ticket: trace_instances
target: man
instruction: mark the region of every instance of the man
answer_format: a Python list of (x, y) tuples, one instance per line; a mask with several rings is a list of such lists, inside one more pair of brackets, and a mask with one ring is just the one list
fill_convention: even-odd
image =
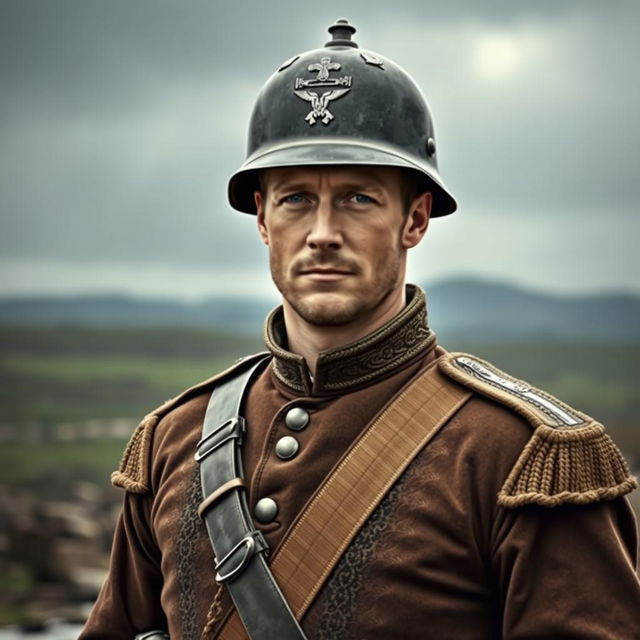
[[(456, 205), (437, 173), (433, 129), (427, 106), (411, 78), (391, 61), (356, 47), (353, 27), (343, 20), (330, 27), (331, 42), (283, 63), (266, 84), (255, 105), (249, 136), (249, 158), (230, 181), (229, 201), (238, 210), (256, 214), (259, 234), (269, 249), (271, 271), (284, 303), (267, 318), (265, 339), (271, 358), (265, 365), (252, 358), (170, 401), (145, 418), (132, 438), (113, 482), (127, 491), (116, 531), (110, 572), (81, 638), (129, 638), (157, 629), (182, 640), (201, 637), (396, 638), (640, 638), (640, 584), (637, 577), (637, 528), (625, 495), (637, 485), (616, 448), (598, 423), (545, 393), (512, 378), (472, 356), (446, 353), (427, 326), (424, 292), (404, 282), (407, 251), (423, 240), (430, 218), (454, 212)], [(206, 459), (242, 436), (241, 462), (227, 481), (207, 486), (206, 473), (217, 474), (224, 458), (204, 472)], [(236, 430), (238, 418), (222, 415), (231, 393), (246, 421), (246, 434)], [(243, 402), (229, 390), (245, 374), (249, 381)], [(229, 535), (236, 517), (250, 529), (244, 537)], [(275, 634), (280, 614), (289, 633)], [(275, 615), (270, 598), (281, 608)]]

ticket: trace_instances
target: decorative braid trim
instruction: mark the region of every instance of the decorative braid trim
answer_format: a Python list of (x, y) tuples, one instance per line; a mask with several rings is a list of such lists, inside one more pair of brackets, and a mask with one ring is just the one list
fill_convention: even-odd
[(534, 387), (523, 381), (505, 373), (493, 365), (475, 356), (463, 353), (450, 353), (443, 356), (438, 362), (442, 371), (456, 381), (513, 409), (527, 419), (532, 425), (545, 424), (558, 428), (569, 429), (579, 427), (594, 421), (592, 418), (562, 402), (550, 394)]
[(612, 499), (627, 494), (638, 486), (637, 479), (630, 475), (629, 468), (620, 451), (602, 425), (589, 416), (565, 404), (549, 394), (508, 375), (489, 363), (469, 354), (447, 353), (438, 360), (441, 371), (456, 381), (493, 400), (510, 408), (525, 418), (534, 427), (534, 433), (520, 455), (498, 495), (498, 504), (509, 509), (529, 504), (552, 507), (567, 503), (580, 504)]
[(564, 503), (582, 504), (604, 500), (610, 500), (629, 493), (639, 485), (632, 475), (620, 451), (599, 422), (594, 422), (587, 426), (570, 430), (563, 430), (543, 425), (537, 428), (521, 454), (498, 495), (498, 504), (504, 507), (513, 508), (532, 503), (547, 507), (554, 507)]
[(267, 317), (264, 328), (264, 341), (267, 348), (274, 356), (272, 367), (274, 375), (280, 382), (296, 391), (305, 395), (311, 395), (312, 385), (306, 364), (302, 356), (289, 352), (280, 344), (287, 340), (281, 306), (272, 310)]
[(145, 493), (150, 489), (148, 460), (150, 456), (151, 441), (153, 430), (159, 420), (159, 415), (149, 414), (143, 419), (134, 432), (126, 447), (118, 469), (111, 474), (111, 481), (113, 486), (122, 488), (126, 491), (133, 493)]
[(312, 382), (304, 357), (287, 351), (286, 336), (282, 307), (275, 308), (269, 315), (265, 325), (264, 337), (266, 346), (274, 356), (273, 373), (279, 381), (293, 390), (306, 395), (317, 394), (334, 394), (346, 392), (372, 381), (381, 379), (435, 344), (436, 336), (428, 327), (425, 293), (417, 285), (406, 285), (407, 303), (403, 310), (388, 322), (363, 338), (347, 345), (324, 351), (319, 354), (316, 364), (315, 378)]

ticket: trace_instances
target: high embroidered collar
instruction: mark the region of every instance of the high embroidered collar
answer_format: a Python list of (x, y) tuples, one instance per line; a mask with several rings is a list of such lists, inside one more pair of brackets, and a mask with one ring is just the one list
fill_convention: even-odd
[(356, 342), (321, 352), (316, 363), (315, 376), (312, 380), (304, 357), (287, 351), (287, 340), (282, 307), (278, 307), (269, 314), (265, 326), (265, 342), (268, 349), (273, 355), (273, 372), (277, 379), (292, 390), (305, 395), (327, 395), (344, 392), (385, 377), (422, 352), (435, 345), (435, 334), (428, 328), (425, 295), (423, 290), (415, 285), (406, 285), (407, 305), (401, 312), (381, 327)]

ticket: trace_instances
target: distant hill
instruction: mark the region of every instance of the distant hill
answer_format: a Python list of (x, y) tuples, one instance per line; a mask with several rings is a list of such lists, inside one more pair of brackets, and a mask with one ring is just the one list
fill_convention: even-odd
[(426, 286), (430, 324), (440, 336), (453, 336), (474, 342), (535, 341), (582, 342), (591, 340), (603, 342), (640, 341), (640, 295), (610, 293), (574, 296), (534, 292), (508, 284), (472, 279), (453, 279)]
[[(583, 342), (587, 341), (640, 342), (640, 296), (629, 294), (605, 294), (582, 296), (567, 296), (531, 291), (505, 283), (459, 278), (426, 285), (430, 323), (441, 339), (474, 342)], [(138, 299), (126, 296), (67, 296), (0, 299), (0, 324), (45, 326), (69, 324), (83, 326), (178, 327), (216, 328), (228, 331), (255, 335), (261, 333), (265, 316), (273, 305), (268, 302), (234, 298), (211, 298), (191, 303), (177, 301)]]
[(235, 332), (252, 334), (261, 333), (265, 316), (274, 305), (266, 302), (232, 298), (213, 298), (193, 303), (178, 301), (141, 299), (123, 295), (104, 296), (85, 295), (81, 296), (16, 298), (0, 300), (0, 323), (26, 325), (53, 325), (70, 324), (83, 326), (106, 327), (122, 326), (129, 327), (151, 326), (156, 327), (173, 327), (216, 328)]

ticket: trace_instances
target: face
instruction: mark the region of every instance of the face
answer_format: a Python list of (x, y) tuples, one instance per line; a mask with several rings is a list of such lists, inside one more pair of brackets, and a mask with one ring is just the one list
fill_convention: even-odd
[(319, 167), (270, 169), (263, 174), (263, 189), (255, 193), (260, 235), (269, 248), (272, 278), (283, 296), (285, 304), (306, 321), (315, 325), (345, 325), (371, 315), (392, 294), (403, 289), (407, 249), (417, 244), (425, 233), (430, 213), (431, 198), (428, 192), (416, 197), (407, 211), (403, 196), (406, 181), (401, 170), (389, 167), (357, 167)]

